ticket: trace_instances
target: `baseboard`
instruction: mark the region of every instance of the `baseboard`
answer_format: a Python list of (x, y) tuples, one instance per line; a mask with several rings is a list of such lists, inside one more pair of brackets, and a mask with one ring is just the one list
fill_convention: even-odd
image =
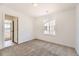
[(37, 40), (38, 40), (46, 42), (53, 44), (60, 45), (61, 46), (68, 47), (74, 49), (76, 48), (72, 47), (60, 44), (56, 43), (43, 40), (39, 39), (34, 39)]

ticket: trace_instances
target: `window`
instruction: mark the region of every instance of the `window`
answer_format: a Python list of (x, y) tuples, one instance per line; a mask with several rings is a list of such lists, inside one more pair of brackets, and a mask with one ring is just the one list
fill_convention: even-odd
[(44, 24), (44, 34), (47, 34), (56, 35), (55, 30), (56, 20), (51, 20), (49, 21), (45, 21)]

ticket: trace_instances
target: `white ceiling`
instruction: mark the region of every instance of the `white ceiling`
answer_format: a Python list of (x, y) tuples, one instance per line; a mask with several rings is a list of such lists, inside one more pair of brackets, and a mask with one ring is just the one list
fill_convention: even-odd
[(5, 4), (0, 4), (6, 6), (16, 11), (18, 11), (22, 13), (27, 14), (31, 16), (35, 16), (34, 17), (46, 15), (51, 13), (60, 11), (65, 10), (70, 8), (74, 8), (75, 4), (69, 3), (62, 3), (64, 4), (60, 3), (38, 3), (38, 5), (37, 6), (33, 6), (33, 3), (3, 3)]

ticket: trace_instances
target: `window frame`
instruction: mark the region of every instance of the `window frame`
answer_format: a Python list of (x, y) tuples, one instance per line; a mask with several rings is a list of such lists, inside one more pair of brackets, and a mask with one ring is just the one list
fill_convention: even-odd
[[(56, 22), (56, 20), (47, 20), (49, 21), (45, 21), (43, 26), (44, 26), (44, 31), (42, 32), (46, 35), (54, 35), (55, 37), (56, 33), (55, 28)], [(45, 24), (48, 23), (48, 26), (46, 27)], [(46, 30), (45, 28), (49, 28), (49, 30)], [(45, 33), (45, 31), (47, 32), (49, 33)]]

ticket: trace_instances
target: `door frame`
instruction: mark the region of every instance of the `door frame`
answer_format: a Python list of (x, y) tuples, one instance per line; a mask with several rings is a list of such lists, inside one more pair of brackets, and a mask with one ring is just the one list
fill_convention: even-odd
[[(14, 29), (13, 30), (13, 42), (17, 44), (19, 44), (18, 41), (18, 17), (16, 17), (17, 19), (17, 42), (14, 41), (15, 34), (14, 33), (15, 33)], [(13, 19), (13, 28), (14, 28), (15, 28), (14, 21)], [(15, 17), (15, 16), (14, 15), (14, 17)]]
[[(4, 39), (4, 23), (5, 17), (6, 15), (10, 16), (15, 17), (17, 18), (17, 43), (16, 42), (12, 41), (14, 40), (14, 32), (13, 35), (13, 40), (11, 41), (17, 44), (18, 44), (19, 44), (18, 40), (19, 42), (18, 38), (18, 17), (17, 16), (13, 16), (9, 14), (3, 13), (3, 14), (2, 18), (3, 16), (2, 24), (3, 22), (2, 26), (3, 30), (2, 29), (3, 35), (2, 33), (3, 37), (2, 44), (2, 48), (6, 48), (4, 46), (5, 37)], [(14, 31), (14, 29), (12, 30)], [(13, 21), (14, 23), (14, 20)], [(14, 26), (13, 25), (13, 27), (14, 27)]]
[(13, 33), (9, 33), (12, 35), (12, 42), (14, 42), (14, 21), (12, 19), (12, 31), (11, 32)]

